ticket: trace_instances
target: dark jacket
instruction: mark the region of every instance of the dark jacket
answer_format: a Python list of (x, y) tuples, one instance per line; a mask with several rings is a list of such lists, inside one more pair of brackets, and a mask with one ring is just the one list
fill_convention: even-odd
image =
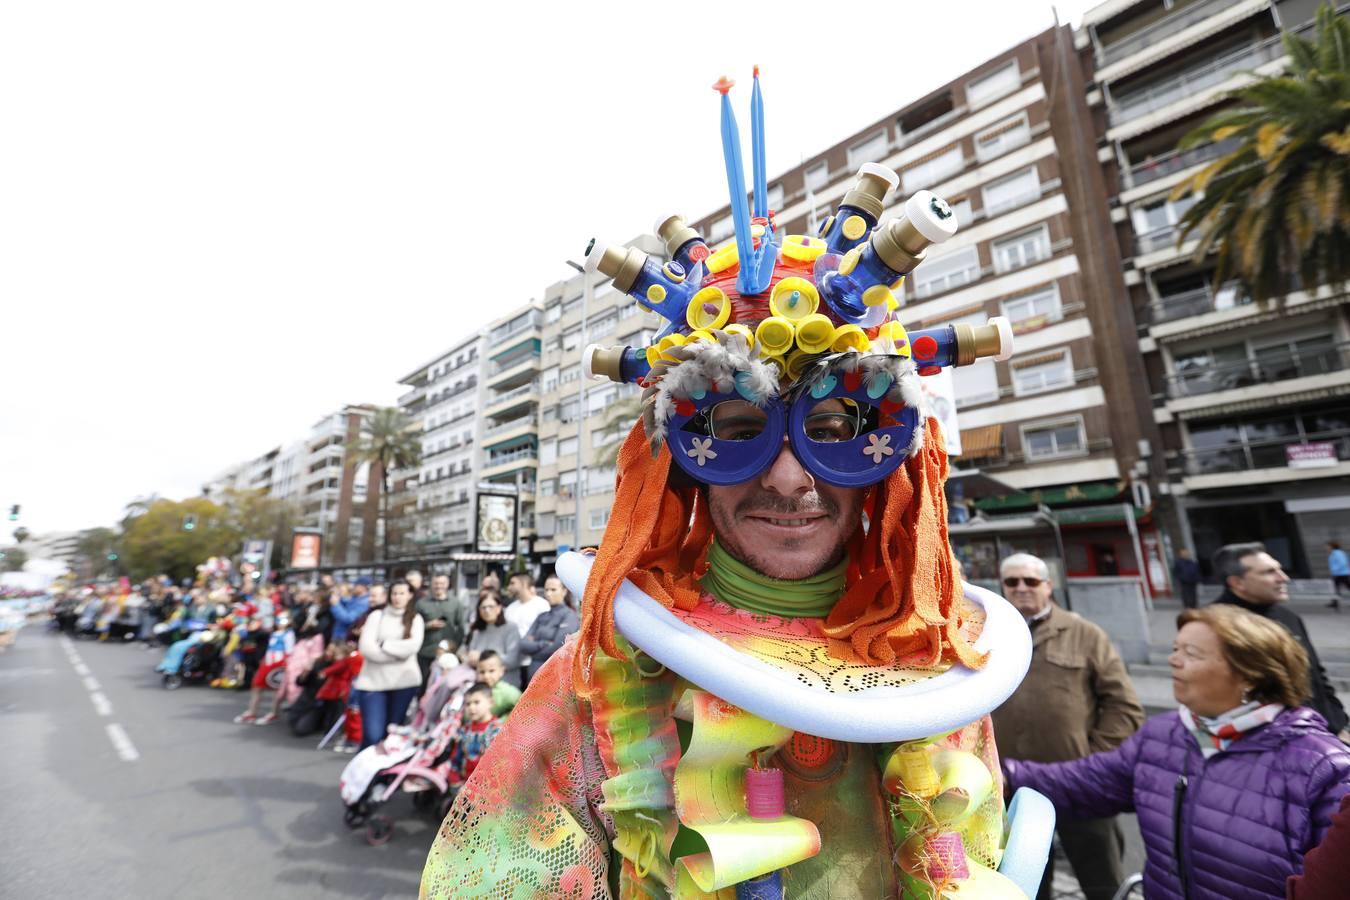
[(1313, 646), (1302, 618), (1285, 604), (1258, 605), (1247, 602), (1226, 589), (1214, 602), (1233, 605), (1276, 622), (1285, 627), (1302, 646), (1308, 656), (1309, 668), (1309, 678), (1312, 696), (1307, 705), (1323, 716), (1333, 734), (1339, 734), (1346, 726), (1350, 718), (1337, 696)]
[(1066, 818), (1093, 818), (1135, 811), (1146, 850), (1145, 895), (1152, 900), (1199, 900), (1275, 898), (1285, 896), (1286, 879), (1302, 870), (1304, 854), (1321, 842), (1343, 797), (1350, 791), (1350, 750), (1328, 732), (1321, 717), (1307, 708), (1286, 709), (1274, 721), (1239, 738), (1229, 747), (1206, 760), (1176, 711), (1155, 716), (1119, 748), (1079, 760), (1042, 764), (1004, 759), (1008, 789), (1028, 786), (1046, 795)]
[(447, 595), (446, 600), (437, 600), (429, 595), (417, 602), (417, 609), (427, 623), (435, 619), (443, 619), (446, 624), (438, 629), (426, 627), (423, 645), (418, 655), (424, 657), (434, 657), (437, 645), (442, 641), (448, 641), (453, 651), (463, 643), (465, 636), (462, 605), (458, 599), (452, 595)]
[(1048, 617), (1032, 627), (1033, 653), (1029, 671), (1016, 692), (991, 715), (1000, 754), (1044, 763), (1079, 758), (1094, 752), (1113, 749), (1138, 729), (1145, 715), (1123, 662), (1103, 628), (1054, 604)]
[(1173, 564), (1173, 574), (1175, 581), (1179, 584), (1198, 584), (1201, 577), (1198, 561), (1191, 559), (1177, 558)]
[(567, 636), (579, 631), (579, 619), (576, 612), (564, 604), (560, 604), (543, 613), (534, 621), (525, 637), (521, 639), (519, 646), (521, 654), (532, 658), (528, 669), (528, 677), (532, 679), (535, 673), (563, 644)]

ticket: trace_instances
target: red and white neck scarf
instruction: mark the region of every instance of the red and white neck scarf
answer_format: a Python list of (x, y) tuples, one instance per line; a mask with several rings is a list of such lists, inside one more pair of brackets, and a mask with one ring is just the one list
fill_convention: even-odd
[(1286, 707), (1277, 703), (1261, 704), (1257, 701), (1251, 701), (1215, 717), (1197, 716), (1184, 706), (1179, 706), (1179, 714), (1183, 723), (1195, 738), (1204, 757), (1208, 758), (1228, 747), (1245, 734), (1271, 722)]

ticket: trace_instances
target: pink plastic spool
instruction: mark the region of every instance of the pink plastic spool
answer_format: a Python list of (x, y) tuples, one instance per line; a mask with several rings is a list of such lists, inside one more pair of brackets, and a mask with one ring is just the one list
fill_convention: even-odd
[(750, 817), (758, 819), (769, 819), (782, 817), (785, 812), (783, 771), (775, 768), (762, 769), (752, 768), (746, 771), (746, 795), (747, 807)]

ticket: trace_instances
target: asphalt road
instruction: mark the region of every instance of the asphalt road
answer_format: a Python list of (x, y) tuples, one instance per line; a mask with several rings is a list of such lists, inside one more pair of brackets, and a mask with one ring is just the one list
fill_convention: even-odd
[(231, 719), (246, 704), (246, 694), (191, 686), (168, 693), (152, 669), (160, 655), (137, 646), (71, 642), (35, 626), (22, 629), (16, 644), (0, 655), (0, 880), (0, 897), (178, 898), (415, 898), (422, 867), (437, 824), (416, 814), (405, 796), (386, 807), (398, 825), (391, 843), (374, 848), (343, 825), (338, 776), (350, 756), (314, 749), (318, 740), (293, 738), (283, 721), (267, 727), (233, 725)]

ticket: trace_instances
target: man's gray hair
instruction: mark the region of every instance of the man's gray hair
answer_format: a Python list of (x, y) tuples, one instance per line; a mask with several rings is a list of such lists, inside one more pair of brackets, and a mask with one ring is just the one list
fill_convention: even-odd
[(1242, 560), (1255, 554), (1267, 552), (1265, 545), (1259, 542), (1249, 542), (1224, 545), (1214, 554), (1212, 561), (1214, 570), (1225, 586), (1229, 577), (1243, 577), (1246, 573), (1246, 566)]
[(1019, 566), (1029, 566), (1040, 571), (1040, 578), (1046, 581), (1051, 581), (1049, 566), (1040, 558), (1028, 553), (1018, 552), (1003, 559), (1000, 564), (1000, 578), (1011, 568)]

